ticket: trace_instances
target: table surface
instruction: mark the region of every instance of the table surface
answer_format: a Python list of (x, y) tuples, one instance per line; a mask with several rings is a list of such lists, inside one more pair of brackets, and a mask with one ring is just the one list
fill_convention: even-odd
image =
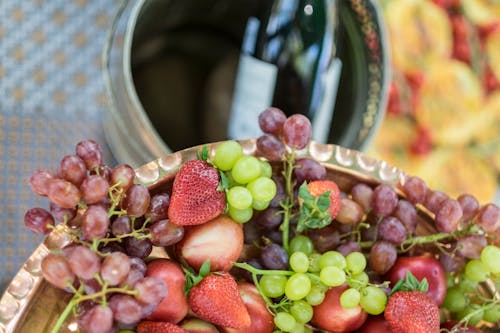
[(101, 118), (106, 106), (106, 94), (102, 74), (101, 55), (108, 30), (121, 2), (112, 0), (0, 0), (0, 295), (4, 291), (9, 282), (42, 238), (25, 229), (23, 221), (24, 212), (32, 206), (48, 207), (48, 200), (33, 195), (28, 184), (29, 177), (34, 170), (41, 168), (55, 169), (62, 156), (74, 153), (74, 144), (83, 139), (92, 138), (102, 145), (105, 163), (113, 164), (114, 160), (105, 141)]

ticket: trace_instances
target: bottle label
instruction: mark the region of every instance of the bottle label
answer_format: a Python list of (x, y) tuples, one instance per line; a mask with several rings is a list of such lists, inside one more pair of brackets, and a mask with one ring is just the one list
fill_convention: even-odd
[(240, 58), (237, 74), (230, 117), (228, 127), (228, 135), (229, 139), (243, 139), (252, 138), (260, 136), (262, 132), (259, 127), (258, 122), (254, 121), (262, 111), (271, 106), (274, 94), (276, 79), (278, 71), (277, 66), (260, 60), (246, 54), (242, 54)]
[(332, 126), (332, 122), (336, 99), (339, 81), (340, 80), (342, 64), (340, 59), (335, 58), (330, 65), (326, 72), (321, 77), (324, 94), (317, 112), (311, 121), (313, 129), (312, 139), (321, 143), (327, 143), (329, 138), (329, 133)]

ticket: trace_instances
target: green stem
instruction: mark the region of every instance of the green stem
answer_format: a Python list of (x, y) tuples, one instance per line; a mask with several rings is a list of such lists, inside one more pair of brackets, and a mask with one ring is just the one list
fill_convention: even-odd
[[(412, 237), (406, 240), (401, 244), (401, 248), (404, 249), (412, 246), (425, 244), (430, 243), (434, 243), (443, 240), (456, 238), (459, 235), (463, 234), (463, 232), (458, 233), (439, 233), (422, 236)], [(358, 243), (362, 249), (368, 249), (372, 247), (376, 241), (366, 241)]]
[(78, 302), (76, 302), (76, 294), (67, 305), (66, 307), (59, 317), (54, 327), (52, 328), (51, 333), (55, 333), (59, 332), (59, 331), (69, 315)]
[(284, 216), (283, 221), (281, 225), (282, 235), (282, 239), (283, 247), (288, 254), (289, 250), (289, 227), (291, 215), (291, 210), (294, 204), (294, 196), (292, 176), (295, 159), (295, 153), (293, 150), (287, 157), (284, 163), (284, 171), (285, 181), (286, 201), (282, 205), (284, 212)]

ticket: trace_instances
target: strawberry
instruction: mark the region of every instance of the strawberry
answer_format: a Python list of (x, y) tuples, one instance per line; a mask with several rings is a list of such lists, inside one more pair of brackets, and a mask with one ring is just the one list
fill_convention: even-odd
[(206, 276), (197, 284), (192, 288), (189, 294), (188, 301), (192, 311), (200, 318), (204, 320), (220, 326), (240, 329), (251, 325), (251, 319), (239, 293), (237, 282), (229, 273), (213, 273)]
[(189, 333), (186, 330), (174, 324), (167, 322), (144, 321), (141, 321), (137, 327), (136, 332), (139, 333)]
[(340, 205), (341, 201), (340, 192), (338, 185), (334, 181), (328, 180), (318, 180), (307, 183), (308, 190), (314, 198), (321, 196), (324, 193), (330, 191), (329, 197), (330, 201), (330, 205), (327, 211), (330, 215), (333, 220), (336, 217), (340, 209)]
[(171, 222), (181, 226), (202, 224), (211, 220), (221, 214), (226, 209), (226, 203), (225, 192), (219, 189), (219, 175), (218, 171), (205, 161), (199, 160), (192, 160), (185, 162), (178, 172), (174, 180), (170, 204), (168, 211), (168, 216)]
[(440, 316), (439, 309), (434, 300), (425, 293), (428, 285), (425, 279), (420, 282), (409, 272), (405, 280), (401, 280), (395, 286), (384, 311), (384, 316), (388, 323), (393, 333), (440, 333)]

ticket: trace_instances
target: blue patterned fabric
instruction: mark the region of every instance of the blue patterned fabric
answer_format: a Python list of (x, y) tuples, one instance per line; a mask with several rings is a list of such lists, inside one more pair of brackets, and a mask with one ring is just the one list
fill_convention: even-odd
[(33, 234), (24, 227), (23, 218), (26, 210), (33, 206), (48, 207), (47, 199), (36, 197), (31, 191), (28, 184), (29, 177), (35, 169), (48, 168), (55, 171), (63, 155), (74, 154), (74, 146), (79, 140), (91, 138), (100, 143), (103, 149), (105, 162), (113, 164), (113, 158), (105, 141), (101, 118), (106, 106), (106, 95), (102, 73), (101, 55), (112, 20), (120, 5), (120, 1), (104, 0), (0, 0), (0, 294), (4, 291), (9, 281), (43, 238)]

